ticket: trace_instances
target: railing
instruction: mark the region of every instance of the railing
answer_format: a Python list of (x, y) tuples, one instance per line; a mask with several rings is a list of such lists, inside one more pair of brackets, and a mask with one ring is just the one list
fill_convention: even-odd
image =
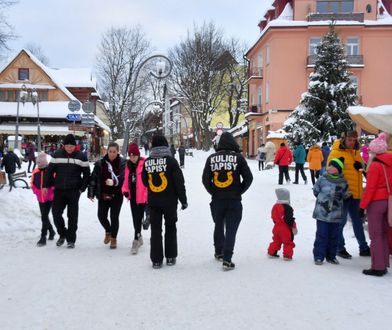
[(249, 69), (248, 76), (249, 80), (251, 78), (263, 78), (263, 71), (262, 67), (253, 67)]
[(340, 20), (349, 21), (353, 21), (364, 22), (364, 13), (310, 13), (308, 16), (308, 21), (312, 22), (313, 21), (327, 21), (332, 20), (336, 21)]
[[(347, 55), (346, 58), (348, 65), (362, 65), (364, 64), (363, 55)], [(315, 65), (317, 55), (309, 55), (307, 59), (307, 64), (308, 66)]]

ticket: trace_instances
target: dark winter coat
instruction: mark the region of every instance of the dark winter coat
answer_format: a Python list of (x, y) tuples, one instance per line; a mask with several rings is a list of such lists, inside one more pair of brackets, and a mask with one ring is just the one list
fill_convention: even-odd
[(293, 156), (296, 164), (304, 164), (306, 160), (306, 151), (303, 145), (301, 144), (294, 149)]
[(121, 190), (124, 179), (124, 175), (126, 160), (119, 155), (118, 155), (116, 159), (111, 163), (114, 171), (114, 173), (117, 177), (118, 181), (117, 185), (110, 187), (106, 185), (107, 189), (104, 188), (106, 179), (110, 177), (105, 176), (103, 181), (103, 172), (107, 172), (107, 166), (106, 161), (110, 161), (109, 160), (107, 155), (95, 163), (93, 171), (89, 178), (88, 193), (88, 197), (91, 198), (95, 197), (98, 199), (102, 199), (102, 192), (110, 193), (116, 195), (121, 195), (122, 191)]
[(253, 176), (247, 163), (243, 156), (239, 152), (239, 147), (230, 133), (222, 133), (217, 149), (217, 152), (209, 156), (206, 162), (202, 177), (202, 181), (205, 188), (212, 196), (212, 199), (232, 199), (241, 200), (241, 196), (250, 186), (253, 180)]
[(77, 189), (83, 192), (88, 186), (90, 171), (89, 163), (85, 154), (75, 151), (71, 154), (69, 154), (63, 149), (59, 149), (54, 154), (50, 162), (45, 178), (44, 186), (48, 188), (55, 173), (55, 188), (60, 190)]
[(21, 166), (21, 165), (19, 157), (12, 151), (8, 151), (6, 155), (3, 157), (1, 166), (2, 170), (5, 166), (5, 170), (7, 174), (8, 173), (12, 174), (16, 172), (16, 167), (17, 165), (20, 170)]
[(176, 206), (178, 203), (178, 199), (183, 205), (187, 203), (187, 199), (183, 174), (176, 159), (172, 157), (170, 149), (165, 146), (151, 148), (150, 157), (145, 160), (142, 175), (143, 184), (148, 187), (148, 205), (154, 207), (161, 207)]
[(31, 161), (35, 161), (36, 157), (35, 155), (36, 149), (35, 145), (31, 143), (30, 143), (27, 148), (26, 153), (27, 151), (27, 160)]
[(332, 176), (330, 174), (326, 173), (317, 181), (313, 187), (314, 196), (317, 198), (313, 214), (313, 218), (323, 221), (333, 223), (340, 223), (344, 217), (343, 202), (352, 196), (350, 190), (349, 192), (347, 182), (342, 175)]
[(326, 167), (328, 158), (330, 153), (330, 148), (327, 146), (323, 146), (321, 150), (323, 155), (322, 167)]
[(178, 149), (179, 156), (183, 157), (184, 155), (185, 157), (185, 153), (186, 151), (184, 146), (180, 146)]

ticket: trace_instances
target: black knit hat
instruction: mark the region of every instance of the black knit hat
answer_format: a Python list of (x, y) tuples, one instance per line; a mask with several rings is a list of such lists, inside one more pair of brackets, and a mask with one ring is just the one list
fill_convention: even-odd
[(69, 134), (64, 138), (63, 143), (65, 145), (72, 145), (76, 146), (76, 140), (73, 134)]
[(168, 142), (164, 136), (160, 135), (157, 135), (153, 136), (151, 145), (152, 145), (153, 149), (155, 147), (161, 146), (164, 146), (169, 147)]

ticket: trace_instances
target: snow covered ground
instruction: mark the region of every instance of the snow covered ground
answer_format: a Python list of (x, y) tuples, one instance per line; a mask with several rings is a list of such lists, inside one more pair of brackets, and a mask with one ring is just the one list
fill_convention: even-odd
[(57, 248), (54, 241), (41, 248), (35, 246), (40, 234), (40, 221), (38, 205), (31, 191), (16, 189), (9, 193), (7, 188), (0, 190), (0, 311), (1, 329), (357, 329), (386, 328), (391, 321), (391, 273), (381, 278), (365, 277), (360, 271), (370, 266), (370, 258), (358, 257), (358, 250), (351, 226), (346, 227), (347, 250), (355, 256), (352, 260), (342, 260), (340, 265), (315, 266), (311, 255), (316, 222), (311, 218), (314, 202), (310, 185), (290, 185), (291, 197), (299, 229), (293, 262), (267, 259), (266, 250), (271, 238), (272, 222), (270, 218), (270, 210), (275, 200), (274, 190), (277, 186), (277, 169), (258, 172), (256, 161), (249, 161), (255, 180), (243, 199), (244, 211), (238, 234), (233, 260), (237, 267), (232, 272), (223, 272), (220, 263), (214, 260), (212, 237), (213, 225), (209, 210), (209, 198), (201, 183), (201, 175), (207, 153), (197, 152), (194, 157), (187, 157), (184, 171), (190, 208), (179, 212), (178, 234), (179, 256), (176, 266), (153, 270), (149, 258), (149, 232), (143, 231), (145, 243), (136, 257), (129, 254), (133, 233), (129, 204), (124, 202), (121, 215), (117, 250), (111, 250), (102, 243), (104, 232), (96, 217), (97, 203), (92, 203), (83, 195), (80, 202), (79, 231), (75, 249)]

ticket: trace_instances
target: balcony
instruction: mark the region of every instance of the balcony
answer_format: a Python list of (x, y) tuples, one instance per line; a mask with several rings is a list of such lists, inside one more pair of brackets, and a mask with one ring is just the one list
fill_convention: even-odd
[[(363, 55), (347, 55), (346, 57), (348, 65), (351, 66), (363, 66), (364, 64)], [(316, 55), (309, 55), (307, 59), (307, 66), (314, 66), (316, 61)]]
[(332, 20), (337, 21), (341, 20), (346, 21), (355, 21), (363, 23), (364, 21), (364, 13), (310, 13), (308, 16), (308, 20), (309, 22), (322, 21), (328, 21)]
[(262, 79), (263, 77), (263, 71), (262, 67), (251, 67), (253, 68), (249, 68), (248, 75), (248, 81), (252, 79)]
[(249, 111), (247, 112), (254, 113), (261, 113), (262, 111), (262, 105), (253, 105), (249, 107)]

